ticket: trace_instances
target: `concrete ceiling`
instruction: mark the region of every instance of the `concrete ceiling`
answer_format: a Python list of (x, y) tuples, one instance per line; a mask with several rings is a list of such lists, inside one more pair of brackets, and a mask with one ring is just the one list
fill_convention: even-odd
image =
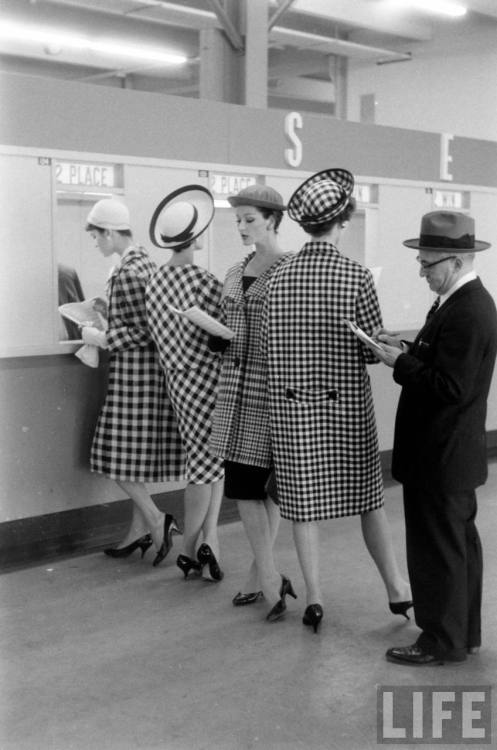
[[(141, 82), (141, 87), (189, 96), (198, 96), (199, 31), (203, 29), (220, 29), (234, 45), (243, 46), (243, 27), (230, 26), (223, 15), (224, 3), (219, 0), (188, 0), (165, 2), (158, 0), (0, 0), (0, 23), (12, 22), (61, 29), (93, 38), (107, 37), (124, 44), (173, 51), (187, 56), (187, 63), (182, 66), (145, 63), (141, 60), (131, 62), (117, 51), (111, 56), (92, 50), (67, 49), (63, 45), (26, 42), (0, 36), (0, 56), (3, 69), (106, 83), (112, 78), (133, 77)], [(269, 85), (273, 95), (303, 97), (327, 100), (334, 62), (344, 58), (371, 64), (408, 59), (412, 55), (429, 54), (429, 49), (441, 39), (450, 41), (471, 39), (475, 30), (486, 31), (494, 40), (497, 29), (497, 0), (458, 0), (467, 6), (469, 13), (462, 19), (443, 19), (428, 12), (397, 10), (388, 0), (273, 0), (269, 10)]]

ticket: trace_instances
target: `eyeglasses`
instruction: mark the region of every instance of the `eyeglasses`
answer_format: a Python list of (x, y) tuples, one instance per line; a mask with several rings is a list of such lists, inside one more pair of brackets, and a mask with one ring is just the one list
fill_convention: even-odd
[(456, 259), (456, 256), (447, 256), (436, 261), (429, 263), (424, 262), (422, 261), (418, 261), (420, 265), (423, 270), (427, 270), (437, 265), (438, 264), (448, 260)]

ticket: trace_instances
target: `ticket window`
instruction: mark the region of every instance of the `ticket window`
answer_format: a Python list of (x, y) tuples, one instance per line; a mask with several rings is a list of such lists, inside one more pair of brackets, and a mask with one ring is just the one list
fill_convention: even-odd
[[(88, 215), (95, 202), (103, 198), (108, 198), (122, 191), (122, 167), (118, 165), (81, 162), (54, 162), (54, 179), (56, 190), (55, 232), (54, 236), (57, 278), (57, 305), (105, 296), (105, 284), (115, 257), (104, 258), (95, 246), (95, 241), (85, 229)], [(59, 316), (58, 329), (58, 341), (80, 340), (80, 330), (77, 325)]]
[(366, 218), (364, 210), (356, 210), (352, 216), (346, 228), (342, 233), (340, 239), (339, 248), (341, 253), (346, 256), (362, 265), (367, 265), (366, 260)]
[[(85, 229), (88, 214), (95, 200), (76, 199), (72, 198), (57, 200), (55, 244), (56, 248), (58, 293), (57, 305), (105, 295), (105, 283), (115, 258), (104, 258), (98, 250), (92, 237)], [(59, 341), (80, 339), (80, 332), (74, 324), (61, 318), (59, 326)]]

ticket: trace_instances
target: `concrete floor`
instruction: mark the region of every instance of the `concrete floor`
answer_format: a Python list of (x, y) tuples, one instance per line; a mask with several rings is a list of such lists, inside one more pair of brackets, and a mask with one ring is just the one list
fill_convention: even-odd
[[(480, 654), (455, 667), (403, 668), (384, 661), (386, 647), (414, 642), (417, 631), (415, 625), (389, 613), (383, 586), (364, 548), (357, 517), (322, 524), (322, 578), (326, 597), (325, 618), (318, 636), (302, 625), (304, 589), (291, 539), (291, 524), (283, 521), (276, 547), (279, 567), (291, 577), (300, 599), (290, 600), (286, 620), (273, 624), (264, 621), (265, 603), (234, 609), (230, 600), (240, 587), (251, 555), (240, 523), (220, 527), (225, 578), (219, 585), (196, 580), (184, 581), (174, 563), (179, 543), (162, 566), (153, 569), (151, 551), (142, 562), (137, 554), (123, 561), (112, 560), (99, 553), (8, 573), (1, 577), (0, 633), (2, 648), (0, 750), (119, 750), (364, 750), (377, 747), (377, 686), (494, 686), (497, 673), (497, 556), (496, 463), (487, 486), (479, 491), (480, 505), (479, 525), (485, 552), (484, 645)], [(405, 570), (402, 510), (399, 487), (388, 487), (386, 504), (402, 566)]]

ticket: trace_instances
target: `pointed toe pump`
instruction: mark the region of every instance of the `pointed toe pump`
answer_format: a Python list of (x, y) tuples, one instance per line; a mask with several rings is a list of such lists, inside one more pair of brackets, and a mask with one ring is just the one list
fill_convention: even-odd
[(312, 604), (307, 606), (302, 619), (303, 624), (312, 627), (315, 633), (316, 633), (323, 617), (323, 610), (321, 604)]
[(201, 566), (207, 565), (209, 570), (210, 578), (215, 581), (221, 581), (225, 575), (220, 568), (217, 560), (209, 545), (202, 543), (197, 552), (197, 558)]
[(389, 602), (389, 608), (392, 613), (397, 615), (403, 615), (407, 620), (411, 619), (407, 613), (408, 610), (413, 607), (413, 603), (410, 599), (406, 601), (394, 602)]
[(296, 600), (297, 596), (289, 579), (282, 575), (282, 583), (280, 589), (280, 598), (266, 616), (266, 620), (270, 622), (275, 622), (282, 618), (286, 611), (286, 595), (292, 596)]
[(133, 553), (137, 549), (141, 549), (141, 557), (142, 559), (152, 543), (152, 539), (150, 535), (146, 534), (125, 547), (119, 548), (108, 548), (103, 551), (108, 556), (115, 558), (122, 558), (127, 557)]
[(165, 558), (173, 546), (173, 542), (172, 538), (174, 533), (179, 534), (180, 532), (176, 519), (171, 514), (166, 514), (164, 521), (164, 534), (163, 541), (159, 549), (153, 562), (154, 567), (158, 566)]
[(195, 560), (185, 555), (181, 554), (177, 557), (176, 564), (184, 574), (184, 579), (188, 578), (188, 574), (192, 571), (197, 575), (200, 575), (202, 568), (201, 564)]
[(255, 603), (263, 598), (263, 591), (258, 591), (254, 592), (246, 593), (238, 592), (232, 600), (233, 606), (244, 606)]

